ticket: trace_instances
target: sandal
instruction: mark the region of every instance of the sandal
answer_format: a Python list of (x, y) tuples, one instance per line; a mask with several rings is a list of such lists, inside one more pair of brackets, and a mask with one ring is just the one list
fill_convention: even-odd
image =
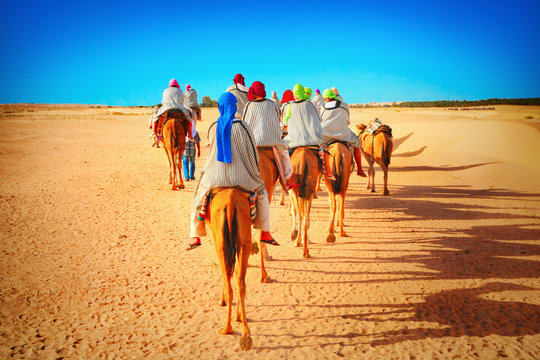
[(260, 241), (266, 244), (277, 246), (281, 245), (276, 241), (276, 240), (272, 238), (273, 239), (267, 240), (261, 239)]
[(186, 251), (192, 250), (202, 245), (199, 238), (199, 240), (198, 241), (194, 243), (190, 243), (188, 247), (187, 246)]

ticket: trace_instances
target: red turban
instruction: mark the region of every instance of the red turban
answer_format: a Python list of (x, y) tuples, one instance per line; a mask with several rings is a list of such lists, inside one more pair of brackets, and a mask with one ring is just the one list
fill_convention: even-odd
[(290, 90), (286, 90), (283, 95), (281, 102), (283, 104), (288, 103), (286, 102), (294, 101), (294, 95), (292, 91)]
[(264, 84), (263, 83), (259, 81), (255, 81), (251, 86), (249, 89), (248, 94), (248, 100), (251, 101), (255, 99), (257, 97), (266, 97), (266, 93)]
[(238, 84), (239, 83), (245, 86), (245, 79), (242, 74), (237, 74), (234, 78), (233, 80), (234, 84)]

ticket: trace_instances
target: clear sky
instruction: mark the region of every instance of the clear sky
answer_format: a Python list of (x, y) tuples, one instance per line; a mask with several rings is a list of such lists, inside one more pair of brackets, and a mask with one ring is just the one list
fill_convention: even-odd
[(265, 83), (268, 95), (273, 89), (279, 94), (299, 83), (316, 90), (336, 86), (348, 103), (420, 100), (540, 97), (540, 1), (413, 1), (209, 1), (72, 1), (0, 1), (0, 103), (76, 103), (122, 105), (152, 105), (160, 102), (162, 93), (171, 78), (176, 78), (183, 88), (189, 82), (198, 92), (200, 99), (206, 94), (215, 99), (230, 85), (235, 74), (242, 73), (248, 86), (255, 80)]

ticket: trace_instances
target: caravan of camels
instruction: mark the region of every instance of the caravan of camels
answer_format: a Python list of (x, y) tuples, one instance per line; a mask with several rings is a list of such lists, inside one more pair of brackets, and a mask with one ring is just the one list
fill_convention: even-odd
[[(192, 250), (202, 245), (201, 238), (206, 236), (206, 223), (211, 229), (223, 278), (223, 290), (218, 304), (228, 306), (227, 322), (220, 334), (232, 334), (231, 313), (233, 298), (231, 279), (236, 272), (238, 295), (236, 320), (244, 323), (240, 348), (247, 351), (253, 347), (244, 307), (246, 290), (245, 277), (250, 253), (260, 252), (261, 268), (260, 282), (270, 282), (264, 263), (269, 256), (265, 245), (280, 245), (270, 234), (270, 203), (277, 182), (290, 196), (292, 223), (291, 239), (299, 247), (303, 247), (303, 258), (310, 257), (308, 246), (310, 241), (308, 235), (312, 203), (322, 178), (329, 193), (330, 215), (326, 242), (335, 243), (334, 226), (336, 218), (340, 236), (347, 236), (344, 230), (344, 204), (351, 174), (356, 163), (356, 175), (365, 177), (361, 163), (362, 151), (369, 165), (368, 189), (375, 192), (373, 163), (377, 162), (384, 171), (383, 195), (388, 195), (387, 180), (392, 148), (391, 128), (377, 119), (368, 125), (360, 124), (357, 135), (348, 127), (350, 123), (349, 107), (335, 88), (327, 89), (322, 93), (317, 89), (312, 99), (312, 90), (299, 84), (284, 93), (281, 102), (274, 91), (271, 99), (267, 98), (264, 84), (256, 80), (248, 89), (242, 74), (236, 74), (232, 84), (218, 100), (220, 116), (210, 127), (208, 133), (210, 152), (193, 195), (190, 219), (190, 240), (187, 250)], [(197, 122), (202, 120), (196, 91), (187, 84), (185, 96), (176, 80), (172, 79), (163, 93), (162, 103), (155, 107), (150, 118), (150, 127), (156, 140), (153, 146), (163, 144), (169, 164), (169, 183), (173, 190), (184, 189), (180, 161), (184, 162), (184, 175), (187, 181), (194, 179), (190, 168), (194, 153), (193, 147), (200, 139), (196, 129)], [(258, 241), (252, 243), (252, 225), (256, 232)]]

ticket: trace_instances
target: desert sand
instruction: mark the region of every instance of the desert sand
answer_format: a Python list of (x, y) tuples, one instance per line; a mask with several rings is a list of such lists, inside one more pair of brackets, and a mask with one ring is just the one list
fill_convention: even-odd
[[(216, 306), (222, 284), (211, 238), (204, 238), (200, 248), (186, 253), (190, 203), (195, 181), (187, 182), (184, 190), (172, 191), (167, 183), (168, 167), (164, 150), (150, 147), (147, 108), (96, 108), (82, 106), (1, 105), (0, 110), (0, 238), (0, 358), (62, 359), (340, 359), (540, 359), (540, 119), (540, 107), (497, 106), (491, 111), (450, 111), (443, 109), (352, 109), (352, 126), (378, 117), (393, 128), (395, 147), (390, 168), (388, 197), (365, 190), (365, 180), (353, 174), (346, 202), (345, 230), (350, 237), (338, 237), (335, 244), (325, 244), (329, 208), (326, 190), (319, 192), (311, 213), (310, 259), (302, 259), (302, 251), (290, 241), (291, 220), (285, 207), (271, 201), (272, 231), (281, 246), (269, 249), (273, 260), (265, 263), (273, 283), (259, 284), (259, 258), (252, 255), (247, 275), (246, 309), (254, 345), (250, 352), (239, 351), (240, 323), (233, 324), (236, 335), (220, 336), (227, 308)], [(201, 170), (208, 152), (206, 134), (209, 124), (217, 118), (217, 109), (204, 109), (199, 129), (203, 139), (202, 156), (196, 163)], [(376, 167), (377, 191), (381, 191), (382, 172)]]

